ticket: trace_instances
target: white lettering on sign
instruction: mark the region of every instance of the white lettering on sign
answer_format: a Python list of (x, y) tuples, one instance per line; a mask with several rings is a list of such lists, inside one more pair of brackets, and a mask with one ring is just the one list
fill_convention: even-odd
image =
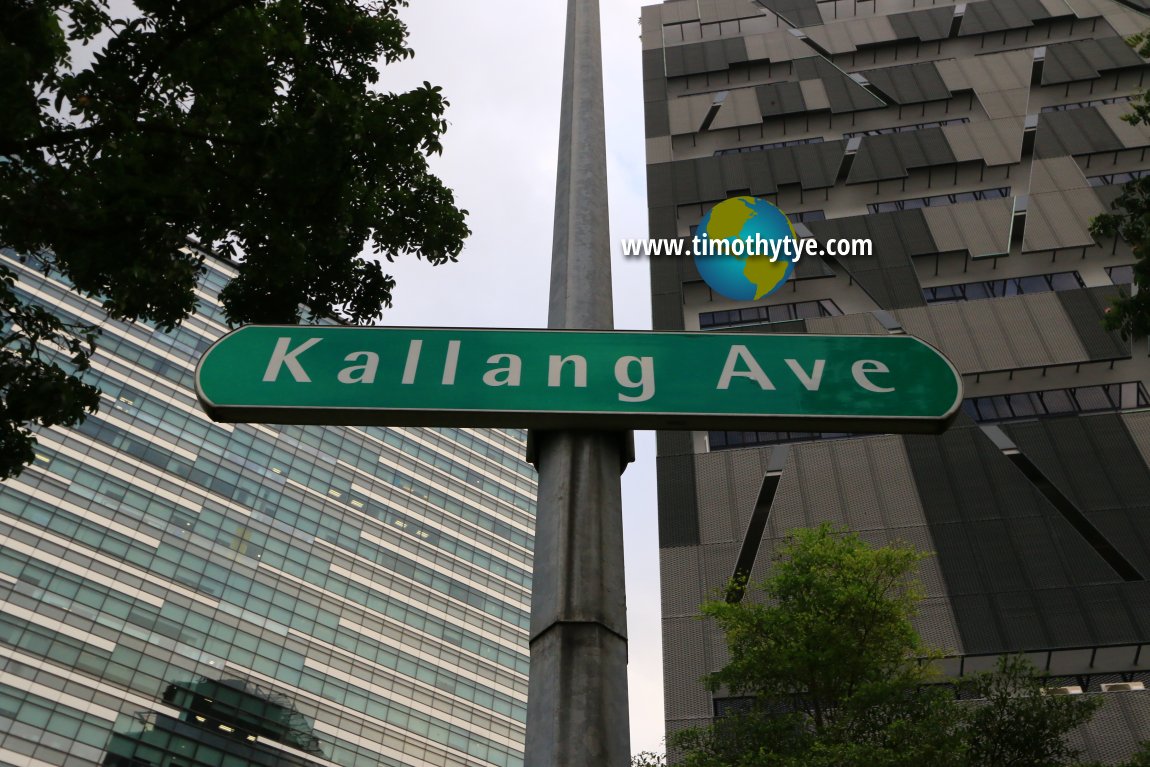
[(310, 384), (311, 380), (297, 359), (300, 354), (319, 343), (323, 339), (317, 338), (309, 339), (294, 350), (289, 351), (292, 338), (283, 337), (278, 340), (263, 377), (263, 382), (275, 382), (278, 377), (281, 367), (286, 367), (296, 382)]
[(450, 340), (448, 343), (448, 350), (446, 355), (442, 380), (442, 385), (454, 385), (458, 362), (459, 351), (461, 343), (459, 340)]
[(522, 362), (519, 356), (511, 354), (497, 354), (488, 358), (487, 364), (496, 364), (502, 361), (506, 361), (506, 367), (495, 368), (486, 372), (483, 377), (483, 382), (489, 386), (506, 386), (519, 387), (521, 382)]
[(585, 357), (578, 355), (572, 355), (564, 357), (552, 354), (549, 358), (548, 381), (548, 387), (559, 387), (562, 383), (562, 374), (564, 366), (569, 362), (574, 367), (574, 385), (578, 388), (587, 388), (587, 363)]
[[(655, 394), (654, 368), (653, 358), (648, 356), (643, 357), (623, 356), (616, 362), (614, 371), (617, 382), (622, 386), (632, 389), (640, 388), (640, 393), (636, 395), (629, 395), (622, 392), (618, 394), (618, 400), (628, 402), (642, 402), (650, 399)], [(640, 377), (638, 381), (633, 380), (631, 369), (636, 363), (639, 367)]]
[[(749, 378), (759, 384), (760, 388), (764, 390), (774, 390), (775, 387), (745, 345), (733, 345), (730, 350), (716, 388), (720, 390), (728, 390), (732, 378), (739, 377)], [(741, 371), (736, 369), (736, 365), (741, 360), (747, 368)]]
[[(775, 386), (759, 363), (745, 346), (736, 344), (731, 346), (716, 387), (717, 390), (729, 390), (732, 380), (736, 378), (747, 378), (757, 383), (762, 390), (776, 390)], [(858, 360), (852, 363), (851, 371), (854, 380), (861, 387), (874, 393), (887, 393), (895, 391), (894, 387), (884, 387), (869, 379), (871, 375), (891, 373), (889, 369), (884, 363), (874, 360)], [(800, 384), (809, 391), (819, 391), (827, 364), (827, 359), (817, 359), (812, 362), (809, 372), (799, 360), (787, 358), (783, 361)]]
[(890, 373), (889, 369), (884, 363), (873, 360), (857, 360), (852, 367), (852, 375), (859, 386), (867, 390), (878, 393), (887, 393), (895, 391), (894, 387), (882, 387), (869, 380), (868, 375), (878, 373)]
[(826, 360), (820, 359), (814, 361), (812, 372), (808, 375), (796, 359), (786, 359), (785, 362), (802, 385), (809, 391), (818, 391), (820, 387), (823, 373), (825, 368)]
[[(828, 365), (849, 366), (854, 383), (868, 392), (884, 394), (897, 390), (880, 377), (892, 373), (886, 363), (871, 359), (838, 362), (819, 359), (772, 358), (768, 366), (777, 381), (788, 372), (795, 382), (809, 392), (820, 392)], [(623, 355), (615, 359), (613, 373), (620, 390), (617, 394), (618, 401), (636, 403), (650, 401), (656, 394), (655, 357)], [(319, 336), (303, 340), (282, 337), (277, 339), (263, 376), (263, 382), (276, 383), (285, 368), (296, 384), (313, 382), (300, 357), (321, 342)], [(748, 379), (763, 391), (777, 391), (776, 384), (745, 344), (731, 344), (715, 388), (720, 391), (729, 391), (735, 379)], [(522, 387), (524, 359), (513, 353), (497, 353), (486, 358), (487, 368), (483, 373), (464, 367), (464, 378), (480, 375), (483, 384), (489, 387)], [(589, 363), (585, 355), (548, 355), (547, 386), (554, 388), (568, 386), (588, 388)], [(343, 359), (345, 365), (335, 374), (338, 382), (344, 384), (376, 384), (379, 376), (380, 353), (365, 350), (348, 353)], [(447, 340), (443, 361), (441, 381), (443, 386), (454, 386), (458, 377), (462, 340)], [(409, 342), (401, 380), (403, 385), (414, 385), (418, 377), (423, 340), (413, 339)], [(319, 363), (311, 359), (313, 371)]]
[(353, 362), (361, 359), (365, 360), (362, 364), (349, 366), (340, 371), (337, 378), (341, 383), (350, 384), (357, 383), (374, 384), (379, 362), (379, 357), (377, 353), (365, 351), (351, 353), (345, 357), (345, 362)]
[(422, 340), (416, 339), (410, 342), (401, 384), (408, 385), (414, 384), (416, 376), (420, 354), (422, 346)]

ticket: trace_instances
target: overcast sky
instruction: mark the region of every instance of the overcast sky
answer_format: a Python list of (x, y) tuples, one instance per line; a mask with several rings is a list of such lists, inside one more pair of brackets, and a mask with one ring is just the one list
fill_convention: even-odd
[[(443, 326), (545, 327), (546, 321), (565, 13), (563, 0), (509, 0), (496, 5), (455, 0), (412, 0), (401, 16), (408, 25), (415, 59), (385, 68), (382, 85), (391, 91), (411, 87), (426, 80), (443, 88), (450, 105), (444, 155), (434, 160), (434, 169), (455, 192), (458, 204), (469, 211), (472, 233), (457, 264), (435, 267), (410, 259), (389, 266), (398, 281), (393, 308), (385, 317), (386, 324)], [(603, 35), (615, 322), (620, 329), (650, 329), (650, 297), (646, 262), (621, 258), (619, 239), (647, 237), (638, 0), (601, 0)], [(638, 459), (625, 473), (623, 490), (626, 544), (632, 751), (663, 749), (663, 712), (656, 507), (653, 432), (636, 434)]]

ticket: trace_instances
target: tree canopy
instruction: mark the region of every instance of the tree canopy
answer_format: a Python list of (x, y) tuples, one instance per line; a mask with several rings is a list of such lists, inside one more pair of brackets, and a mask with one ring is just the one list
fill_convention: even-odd
[(906, 546), (870, 547), (855, 536), (825, 526), (799, 531), (780, 551), (771, 575), (739, 601), (716, 600), (703, 605), (703, 615), (718, 622), (726, 635), (730, 662), (706, 679), (712, 689), (743, 700), (742, 710), (717, 719), (712, 726), (674, 733), (668, 741), (690, 767), (942, 767), (1070, 765), (1078, 755), (1067, 743), (1066, 734), (1089, 719), (1099, 702), (1095, 697), (1046, 695), (1041, 680), (1021, 658), (1003, 658), (996, 672), (943, 684), (930, 661), (939, 654), (924, 646), (911, 621), (922, 593), (912, 574), (923, 555)]
[[(378, 262), (408, 253), (438, 265), (455, 259), (469, 230), (451, 192), (428, 170), (427, 157), (440, 151), (447, 104), (439, 88), (427, 83), (406, 93), (378, 91), (379, 66), (412, 56), (398, 12), (405, 0), (203, 0), (179, 3), (138, 0), (122, 18), (113, 17), (106, 0), (0, 0), (0, 240), (8, 254), (30, 254), (42, 268), (60, 274), (84, 295), (99, 297), (110, 316), (171, 329), (196, 309), (194, 288), (206, 249), (237, 260), (239, 274), (219, 296), (229, 321), (291, 323), (327, 315), (358, 324), (380, 318), (396, 284)], [(0, 352), (0, 478), (14, 475), (32, 455), (31, 423), (72, 424), (97, 407), (97, 392), (70, 374), (88, 366), (95, 333), (31, 306), (10, 269), (0, 268), (0, 317), (7, 342)]]

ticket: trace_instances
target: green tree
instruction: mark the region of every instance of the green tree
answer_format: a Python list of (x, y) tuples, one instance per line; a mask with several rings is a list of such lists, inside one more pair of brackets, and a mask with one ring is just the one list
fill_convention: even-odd
[(643, 751), (633, 755), (631, 760), (630, 767), (666, 767), (666, 758), (664, 754), (648, 751)]
[[(110, 316), (170, 330), (196, 309), (195, 287), (205, 248), (238, 260), (239, 275), (219, 295), (232, 322), (293, 322), (331, 315), (358, 324), (380, 318), (395, 285), (378, 261), (409, 253), (437, 264), (455, 260), (469, 229), (450, 192), (428, 169), (427, 156), (440, 151), (446, 102), (437, 86), (390, 94), (375, 88), (379, 66), (412, 56), (398, 12), (405, 0), (203, 0), (181, 3), (136, 0), (131, 14), (113, 19), (106, 0), (0, 0), (0, 231), (0, 248), (29, 256), (37, 267), (62, 274), (82, 294), (99, 297)], [(87, 367), (96, 331), (33, 308), (8, 269), (1, 269), (0, 316), (7, 343), (0, 355), (0, 478), (15, 475), (32, 456), (31, 424), (75, 423), (97, 407), (97, 393), (72, 374)]]
[[(1150, 336), (1150, 175), (1126, 183), (1121, 194), (1112, 204), (1113, 212), (1099, 215), (1092, 220), (1090, 229), (1093, 235), (1107, 237), (1121, 236), (1130, 245), (1136, 260), (1134, 267), (1134, 284), (1139, 289), (1135, 295), (1124, 292), (1108, 308), (1105, 319), (1105, 328), (1119, 331), (1124, 338)], [(1150, 124), (1150, 94), (1143, 92), (1130, 102), (1134, 111), (1122, 117), (1132, 125)], [(1150, 57), (1150, 36), (1144, 33), (1130, 37), (1127, 41), (1142, 57)]]
[[(996, 673), (963, 681), (967, 694), (958, 701), (953, 685), (938, 684), (930, 660), (938, 655), (924, 646), (910, 621), (922, 594), (912, 575), (922, 554), (900, 545), (872, 549), (855, 536), (825, 526), (799, 531), (781, 550), (772, 575), (757, 588), (762, 599), (707, 602), (702, 613), (717, 622), (727, 635), (729, 664), (707, 678), (711, 688), (749, 699), (749, 710), (718, 719), (712, 726), (679, 732), (670, 738), (671, 747), (685, 754), (685, 764), (695, 767), (880, 767), (1067, 764), (1075, 755), (1063, 740), (1066, 733), (1090, 717), (1097, 703), (1080, 697), (1043, 695), (1041, 680), (1018, 659), (1005, 659)], [(964, 702), (967, 697), (982, 698), (977, 704)]]

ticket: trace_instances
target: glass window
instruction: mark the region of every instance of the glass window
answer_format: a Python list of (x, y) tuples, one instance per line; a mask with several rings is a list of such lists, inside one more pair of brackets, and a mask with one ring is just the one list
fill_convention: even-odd
[(1052, 288), (1056, 291), (1076, 289), (1083, 286), (1082, 281), (1077, 272), (1062, 272), (1049, 275)]
[(1018, 280), (1019, 286), (1019, 292), (1024, 293), (1048, 292), (1051, 288), (1045, 276), (1036, 275), (1024, 277)]
[(1074, 396), (1077, 401), (1079, 410), (1088, 412), (1098, 410), (1109, 410), (1114, 408), (1104, 387), (1098, 386), (1091, 386), (1089, 387), (1079, 387), (1074, 390)]
[(1129, 285), (1133, 283), (1134, 274), (1132, 265), (1123, 265), (1125, 266), (1109, 267), (1107, 271), (1113, 284), (1118, 285)]
[(1068, 390), (1054, 390), (1041, 392), (1039, 394), (1046, 409), (1047, 413), (1060, 413), (1073, 412), (1075, 407)]

